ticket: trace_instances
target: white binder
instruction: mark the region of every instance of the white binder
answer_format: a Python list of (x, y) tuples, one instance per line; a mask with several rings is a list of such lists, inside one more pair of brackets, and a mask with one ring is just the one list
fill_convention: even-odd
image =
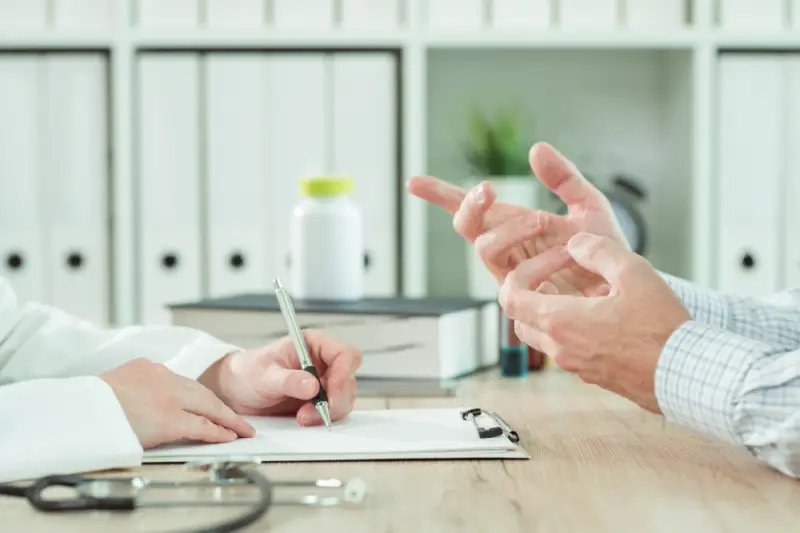
[(234, 28), (251, 29), (264, 27), (266, 19), (266, 4), (264, 0), (206, 0), (206, 25), (211, 28)]
[(800, 288), (800, 98), (800, 58), (793, 57), (785, 60), (786, 64), (786, 110), (785, 115), (789, 124), (786, 130), (786, 163), (784, 209), (785, 236), (784, 241), (784, 286), (791, 288)]
[(764, 295), (778, 290), (780, 284), (782, 231), (781, 211), (778, 207), (782, 193), (784, 146), (783, 108), (784, 80), (781, 55), (723, 55), (719, 63), (718, 153), (717, 158), (719, 199), (718, 246), (719, 288), (730, 292), (751, 295)]
[(426, 7), (426, 23), (429, 28), (439, 30), (473, 30), (482, 28), (486, 22), (485, 3), (481, 0), (424, 0)]
[(619, 9), (617, 0), (559, 0), (559, 15), (561, 27), (567, 29), (594, 30), (611, 30), (618, 26)]
[(332, 172), (336, 175), (351, 176), (355, 181), (355, 196), (364, 216), (364, 239), (368, 261), (366, 266), (365, 293), (370, 296), (392, 296), (396, 294), (398, 229), (397, 222), (397, 205), (401, 187), (398, 183), (397, 116), (397, 87), (395, 58), (390, 54), (375, 53), (336, 54), (333, 59), (333, 165)]
[(800, 30), (800, 0), (789, 0), (789, 21), (788, 27), (789, 27), (795, 30)]
[(282, 29), (329, 29), (333, 27), (335, 15), (334, 0), (273, 0), (273, 23), (275, 28)]
[(625, 22), (627, 27), (636, 30), (666, 30), (680, 28), (686, 25), (687, 5), (686, 0), (625, 0)]
[(285, 280), (284, 285), (288, 286), (291, 276), (288, 264), (289, 248), (289, 227), (292, 211), (300, 198), (299, 182), (303, 178), (327, 174), (330, 158), (328, 142), (330, 135), (330, 112), (326, 102), (330, 85), (325, 55), (319, 54), (277, 54), (270, 58), (271, 84), (268, 94), (268, 121), (271, 152), (269, 160), (269, 172), (272, 188), (271, 200), (263, 209), (269, 209), (274, 236), (272, 246), (273, 254), (273, 272)]
[(104, 55), (99, 53), (51, 54), (46, 60), (45, 108), (47, 115), (44, 142), (45, 153), (43, 170), (44, 216), (48, 241), (45, 264), (49, 291), (46, 301), (72, 314), (100, 325), (110, 324), (109, 202), (108, 147), (107, 117), (108, 111), (107, 65)]
[(53, 16), (54, 24), (57, 28), (72, 29), (111, 29), (113, 21), (115, 0), (53, 0)]
[(491, 0), (491, 16), (493, 28), (518, 30), (529, 29), (546, 29), (551, 26), (553, 11), (551, 0)]
[(0, 29), (25, 30), (44, 28), (47, 20), (47, 12), (48, 0), (0, 0)]
[(202, 269), (205, 259), (201, 254), (200, 188), (199, 113), (199, 59), (194, 53), (172, 53), (168, 55), (144, 55), (139, 60), (139, 107), (138, 144), (140, 157), (138, 183), (139, 260), (141, 320), (147, 323), (169, 323), (168, 304), (202, 297)]
[[(271, 118), (268, 113), (270, 74), (267, 56), (260, 54), (241, 54), (221, 53), (208, 55), (206, 71), (206, 97), (207, 197), (204, 201), (208, 256), (205, 262), (209, 270), (209, 295), (220, 296), (246, 292), (261, 292), (269, 290), (273, 273), (272, 254), (272, 229), (270, 225), (270, 180), (267, 163), (272, 151), (269, 133)], [(276, 124), (277, 129), (286, 124)]]
[(194, 28), (198, 25), (200, 1), (196, 0), (135, 0), (137, 4), (137, 21), (140, 26), (148, 28), (159, 28), (182, 29)]
[(42, 171), (40, 165), (44, 158), (42, 147), (42, 125), (44, 119), (39, 96), (41, 60), (34, 54), (0, 55), (0, 115), (4, 124), (0, 129), (0, 216), (0, 275), (8, 279), (21, 301), (41, 301), (44, 297), (44, 247), (41, 198), (43, 193), (41, 181)]
[(399, 0), (342, 0), (342, 27), (349, 29), (371, 29), (382, 28), (386, 29), (397, 28), (400, 20), (400, 4)]
[(787, 4), (785, 0), (719, 0), (719, 12), (720, 24), (723, 29), (740, 30), (752, 30), (781, 29), (784, 25), (786, 14), (785, 9)]

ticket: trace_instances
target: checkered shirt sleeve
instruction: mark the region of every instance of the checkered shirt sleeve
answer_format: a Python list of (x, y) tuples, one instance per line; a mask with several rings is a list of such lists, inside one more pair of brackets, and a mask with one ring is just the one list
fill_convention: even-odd
[(665, 275), (667, 281), (693, 316), (670, 337), (661, 355), (656, 372), (656, 395), (660, 408), (668, 420), (744, 447), (756, 457), (777, 470), (793, 477), (800, 477), (800, 290), (788, 291), (764, 300), (720, 293), (692, 285), (685, 281)]

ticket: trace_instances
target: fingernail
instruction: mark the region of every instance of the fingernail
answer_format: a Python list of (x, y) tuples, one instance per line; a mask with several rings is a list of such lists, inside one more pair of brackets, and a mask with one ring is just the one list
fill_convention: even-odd
[(302, 379), (301, 384), (302, 387), (307, 391), (312, 392), (315, 386), (315, 378), (309, 376)]
[(480, 204), (484, 203), (485, 199), (485, 193), (483, 183), (477, 187), (477, 188), (473, 190), (473, 199), (476, 204)]
[(311, 413), (305, 413), (301, 415), (300, 420), (301, 424), (306, 425), (311, 425), (323, 423), (322, 422), (321, 418), (317, 412)]

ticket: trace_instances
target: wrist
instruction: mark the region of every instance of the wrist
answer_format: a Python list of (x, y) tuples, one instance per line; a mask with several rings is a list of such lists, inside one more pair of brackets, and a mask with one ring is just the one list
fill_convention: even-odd
[(225, 355), (213, 364), (198, 378), (198, 382), (210, 390), (221, 400), (229, 406), (231, 405), (230, 400), (231, 395), (229, 393), (233, 380), (231, 364), (232, 360), (239, 352), (237, 351)]

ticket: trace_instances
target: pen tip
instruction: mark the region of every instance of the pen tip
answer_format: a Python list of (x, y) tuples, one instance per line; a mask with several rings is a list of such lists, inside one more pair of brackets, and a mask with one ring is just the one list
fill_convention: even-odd
[(278, 290), (282, 289), (282, 285), (280, 280), (279, 278), (275, 278), (273, 281), (274, 288), (277, 290)]

